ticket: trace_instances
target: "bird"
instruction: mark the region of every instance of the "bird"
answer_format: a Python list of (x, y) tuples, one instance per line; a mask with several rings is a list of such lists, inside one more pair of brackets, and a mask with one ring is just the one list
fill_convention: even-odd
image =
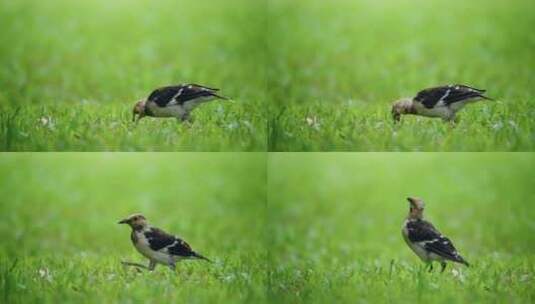
[(403, 98), (394, 102), (391, 110), (392, 116), (395, 122), (399, 121), (402, 115), (407, 114), (418, 115), (428, 117), (440, 117), (445, 121), (454, 122), (456, 118), (456, 113), (466, 105), (481, 100), (494, 100), (483, 95), (487, 90), (474, 88), (466, 85), (459, 84), (451, 85), (439, 86), (425, 89), (418, 92), (416, 96), (412, 98)]
[(192, 111), (201, 104), (216, 99), (228, 100), (228, 98), (218, 94), (219, 89), (213, 88), (191, 83), (160, 87), (151, 92), (147, 98), (137, 101), (133, 109), (133, 117), (131, 120), (135, 122), (146, 116), (153, 117), (174, 117), (183, 122), (189, 120)]
[(429, 266), (429, 272), (433, 270), (432, 262), (437, 261), (441, 263), (441, 273), (446, 269), (446, 261), (451, 261), (463, 264), (469, 267), (469, 263), (460, 255), (449, 238), (443, 235), (429, 222), (423, 219), (424, 202), (421, 198), (407, 197), (410, 206), (408, 215), (402, 227), (402, 234), (405, 241), (415, 254)]
[(122, 262), (124, 265), (142, 267), (151, 271), (154, 270), (157, 264), (162, 264), (167, 266), (173, 270), (176, 268), (176, 262), (185, 259), (199, 259), (211, 262), (211, 260), (192, 250), (189, 244), (183, 240), (160, 229), (149, 225), (146, 219), (142, 214), (137, 213), (131, 215), (124, 219), (118, 222), (118, 224), (127, 224), (132, 228), (131, 235), (131, 241), (139, 253), (149, 259), (149, 265), (147, 266), (141, 264), (128, 262)]

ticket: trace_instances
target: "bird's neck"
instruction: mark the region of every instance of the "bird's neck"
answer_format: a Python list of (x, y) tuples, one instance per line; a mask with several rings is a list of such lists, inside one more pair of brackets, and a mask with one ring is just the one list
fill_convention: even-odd
[(411, 100), (409, 101), (407, 101), (403, 102), (402, 107), (403, 105), (404, 114), (417, 114), (417, 111), (413, 101)]
[(154, 116), (154, 114), (147, 105), (147, 102), (145, 102), (144, 108), (144, 112), (145, 116), (152, 116), (150, 117)]
[(132, 227), (133, 231), (140, 232), (146, 230), (148, 227), (148, 225), (144, 224), (146, 225), (137, 224), (139, 225), (133, 225)]
[(407, 217), (408, 220), (423, 220), (423, 215), (421, 214), (417, 214), (409, 213)]

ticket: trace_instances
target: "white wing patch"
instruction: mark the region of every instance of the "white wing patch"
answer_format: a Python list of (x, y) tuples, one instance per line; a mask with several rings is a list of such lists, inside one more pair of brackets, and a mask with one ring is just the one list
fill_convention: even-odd
[(438, 107), (443, 106), (445, 105), (444, 101), (449, 95), (451, 91), (451, 89), (448, 89), (444, 95), (440, 98), (436, 105)]
[(182, 88), (171, 98), (170, 102), (168, 102), (166, 106), (170, 106), (177, 105), (178, 103), (176, 99), (176, 98), (182, 94), (183, 90), (183, 88)]

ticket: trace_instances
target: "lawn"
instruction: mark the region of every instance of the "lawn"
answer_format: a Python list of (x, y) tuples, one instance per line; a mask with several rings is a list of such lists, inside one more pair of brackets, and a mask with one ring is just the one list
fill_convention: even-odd
[[(270, 0), (268, 15), (269, 24), (267, 61), (270, 63), (267, 70), (269, 111), (268, 138), (270, 151), (527, 151), (535, 149), (535, 57), (535, 14), (532, 0), (492, 1), (476, 0), (404, 1), (370, 0), (298, 1)], [(392, 102), (401, 97), (413, 97), (420, 89), (451, 83), (462, 83), (486, 89), (495, 102), (483, 102), (469, 106), (459, 113), (460, 121), (454, 129), (440, 120), (406, 116), (400, 125), (394, 125), (390, 112)]]
[[(0, 1), (0, 112), (0, 151), (113, 151), (266, 151), (266, 116), (264, 96), (265, 78), (264, 68), (265, 50), (261, 32), (265, 31), (265, 20), (261, 4), (245, 0), (218, 0), (206, 2), (189, 0), (135, 1), (120, 0), (114, 1), (21, 0), (17, 1)], [(214, 102), (196, 109), (192, 114), (194, 121), (191, 126), (183, 126), (173, 119), (145, 119), (138, 125), (131, 123), (132, 109), (135, 101), (147, 97), (152, 90), (160, 86), (186, 82), (198, 83), (221, 88), (222, 94), (231, 98), (232, 102)]]
[[(3, 154), (0, 160), (0, 194), (2, 200), (0, 210), (0, 303), (237, 303), (265, 302), (266, 252), (262, 241), (265, 237), (265, 155), (257, 153), (178, 154), (156, 153), (75, 153)], [(213, 260), (213, 264), (202, 261), (185, 261), (178, 263), (176, 274), (166, 267), (158, 266), (154, 272), (138, 272), (132, 268), (125, 268), (120, 264), (122, 260), (147, 263), (130, 242), (130, 228), (116, 223), (133, 212), (143, 212), (152, 224), (182, 237), (197, 251)]]
[[(535, 194), (533, 190), (535, 156), (523, 153), (324, 153), (299, 153), (283, 154), (269, 154), (268, 168), (269, 230), (269, 298), (278, 303), (533, 303), (535, 299)], [(419, 259), (407, 246), (401, 236), (401, 227), (408, 210), (407, 196), (419, 196), (426, 201), (426, 218), (453, 241), (458, 250), (471, 264), (470, 268), (450, 264), (444, 273), (439, 272), (439, 265), (435, 265), (435, 272), (428, 273)]]

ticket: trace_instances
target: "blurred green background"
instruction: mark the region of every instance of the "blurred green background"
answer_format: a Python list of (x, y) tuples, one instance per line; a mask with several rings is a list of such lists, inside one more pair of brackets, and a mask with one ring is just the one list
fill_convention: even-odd
[[(266, 190), (265, 155), (258, 153), (182, 153), (178, 154), (156, 153), (69, 153), (39, 154), (17, 153), (0, 156), (0, 236), (0, 302), (9, 303), (123, 302), (128, 303), (137, 302), (156, 303), (185, 301), (193, 303), (261, 302), (265, 300), (265, 275), (266, 253), (262, 240), (265, 236), (265, 194)], [(142, 212), (153, 225), (184, 238), (195, 250), (215, 261), (213, 265), (200, 261), (185, 261), (178, 263), (176, 274), (161, 265), (152, 273), (138, 273), (131, 268), (122, 268), (120, 260), (148, 263), (131, 245), (129, 228), (116, 222), (134, 212)]]
[[(270, 109), (269, 128), (269, 151), (504, 151), (526, 151), (535, 149), (535, 77), (533, 72), (535, 68), (535, 13), (533, 0), (440, 0), (436, 1), (414, 0), (335, 0), (331, 1), (313, 0), (269, 0), (268, 60), (267, 78)], [(390, 112), (391, 102), (402, 97), (413, 97), (420, 89), (452, 83), (462, 83), (489, 90), (487, 95), (498, 100), (469, 106), (460, 113), (460, 122), (455, 130), (438, 120), (406, 116), (402, 127), (393, 124)]]
[[(535, 182), (535, 156), (529, 153), (284, 153), (269, 154), (268, 169), (269, 277), (270, 296), (280, 302), (294, 303), (357, 302), (361, 303), (406, 302), (447, 303), (526, 303), (535, 300), (535, 215), (533, 186)], [(472, 264), (470, 268), (450, 265), (445, 273), (427, 273), (418, 257), (408, 248), (401, 236), (401, 227), (408, 212), (407, 196), (418, 196), (426, 201), (425, 215), (442, 233), (451, 238), (458, 250)]]
[[(264, 108), (264, 41), (261, 33), (265, 31), (265, 18), (262, 3), (244, 0), (213, 0), (208, 2), (189, 0), (136, 1), (118, 0), (71, 1), (63, 0), (40, 1), (32, 0), (10, 1), (2, 0), (0, 4), (0, 88), (0, 150), (34, 151), (47, 150), (121, 150), (264, 151), (266, 143), (266, 117)], [(234, 102), (215, 102), (203, 106), (194, 111), (195, 124), (188, 129), (172, 119), (144, 120), (136, 127), (130, 122), (134, 102), (149, 95), (152, 90), (162, 85), (192, 82), (221, 88), (222, 94), (232, 98)]]

